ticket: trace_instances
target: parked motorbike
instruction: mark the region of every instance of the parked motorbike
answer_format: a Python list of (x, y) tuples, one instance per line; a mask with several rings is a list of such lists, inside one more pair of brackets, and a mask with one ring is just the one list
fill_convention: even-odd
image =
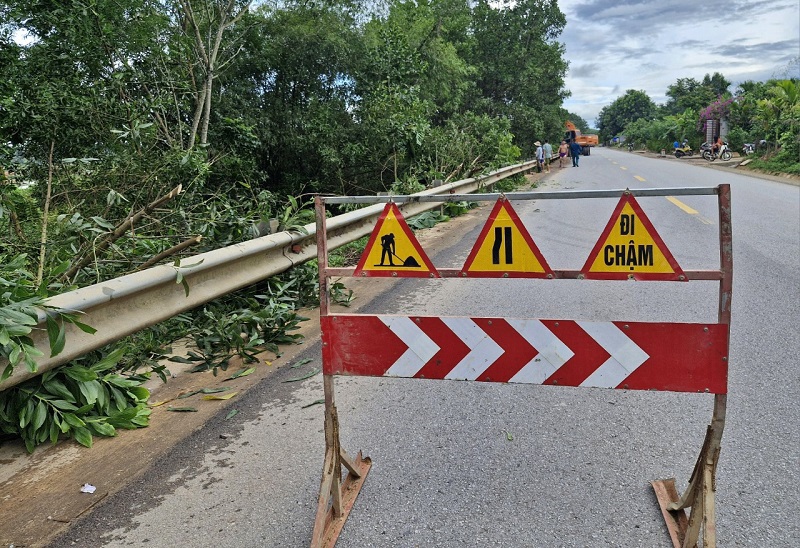
[[(723, 142), (719, 150), (715, 151), (712, 146), (709, 145), (708, 148), (704, 149), (702, 154), (703, 158), (709, 161), (713, 161), (719, 158), (725, 161), (732, 159), (732, 154), (729, 149), (727, 142)], [(704, 143), (705, 146), (708, 143)]]
[(743, 154), (746, 156), (755, 153), (756, 149), (756, 145), (753, 143), (744, 143), (743, 148)]
[(679, 158), (686, 156), (692, 157), (693, 151), (691, 147), (688, 143), (684, 142), (681, 147), (676, 147), (674, 153), (677, 158)]

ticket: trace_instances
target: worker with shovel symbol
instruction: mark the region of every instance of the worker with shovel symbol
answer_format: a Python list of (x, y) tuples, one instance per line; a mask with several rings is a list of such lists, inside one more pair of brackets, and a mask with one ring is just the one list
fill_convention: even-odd
[(382, 248), (380, 264), (375, 266), (385, 266), (384, 261), (388, 256), (389, 266), (395, 266), (393, 262), (393, 255), (395, 255), (395, 237), (393, 233), (389, 233), (381, 237), (381, 248)]
[[(393, 257), (403, 260), (396, 253), (395, 235), (392, 232), (381, 236), (381, 249), (382, 247), (380, 264), (374, 266), (396, 266), (420, 268), (419, 262), (412, 256), (410, 256), (402, 262), (402, 265), (395, 265), (393, 261)], [(388, 265), (384, 263), (388, 257)]]

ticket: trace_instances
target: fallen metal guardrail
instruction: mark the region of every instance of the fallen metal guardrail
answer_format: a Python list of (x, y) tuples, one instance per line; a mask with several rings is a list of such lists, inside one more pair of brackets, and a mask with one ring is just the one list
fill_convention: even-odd
[[(35, 346), (47, 353), (36, 360), (37, 370), (33, 373), (20, 363), (10, 377), (0, 383), (0, 392), (105, 345), (217, 298), (285, 271), (296, 265), (316, 258), (316, 224), (305, 225), (306, 234), (281, 232), (189, 257), (181, 261), (189, 267), (162, 265), (51, 297), (47, 301), (48, 305), (68, 311), (82, 311), (81, 321), (98, 330), (93, 334), (85, 333), (71, 324), (65, 324), (66, 344), (61, 354), (49, 357), (49, 344), (45, 325), (46, 315), (42, 310), (39, 315), (39, 323), (31, 335)], [(401, 208), (405, 216), (410, 217), (438, 207), (442, 203), (430, 202), (415, 202), (414, 197), (436, 194), (462, 194), (488, 187), (501, 180), (532, 169), (536, 162), (525, 162), (497, 170), (482, 177), (460, 180), (406, 197)], [(382, 203), (331, 218), (328, 223), (328, 248), (332, 249), (354, 241), (370, 233), (375, 220), (382, 210)], [(189, 285), (189, 294), (175, 281), (179, 270)], [(0, 358), (0, 371), (6, 367), (7, 361)]]

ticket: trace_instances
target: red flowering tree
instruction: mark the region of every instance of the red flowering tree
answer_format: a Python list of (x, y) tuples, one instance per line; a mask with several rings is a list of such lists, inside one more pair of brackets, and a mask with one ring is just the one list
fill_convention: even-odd
[(724, 100), (721, 96), (718, 96), (717, 100), (706, 107), (701, 109), (698, 122), (698, 131), (705, 133), (707, 128), (707, 124), (708, 120), (720, 120), (729, 117), (731, 104), (737, 99), (732, 97)]

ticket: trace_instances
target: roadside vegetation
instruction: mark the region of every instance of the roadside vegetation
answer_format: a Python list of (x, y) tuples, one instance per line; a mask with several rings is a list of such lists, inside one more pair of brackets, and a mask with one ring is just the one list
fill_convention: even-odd
[(691, 78), (680, 78), (665, 91), (668, 99), (664, 105), (657, 105), (642, 91), (630, 90), (600, 111), (598, 122), (601, 140), (610, 144), (614, 137), (624, 136), (626, 143), (633, 143), (636, 148), (652, 151), (671, 150), (673, 141), (687, 141), (696, 152), (705, 139), (706, 126), (710, 120), (727, 120), (728, 126), (727, 141), (732, 151), (741, 154), (745, 142), (756, 145), (753, 161), (747, 167), (773, 173), (800, 175), (800, 79), (773, 79), (766, 82), (742, 82), (732, 94), (729, 90), (731, 84), (721, 73), (713, 73), (701, 81)]
[[(531, 0), (498, 6), (487, 1), (437, 0), (426, 2), (293, 1), (276, 3), (241, 0), (72, 0), (56, 3), (37, 0), (11, 0), (0, 6), (0, 249), (0, 374), (6, 379), (16, 367), (33, 369), (40, 353), (58, 354), (65, 347), (64, 321), (91, 332), (78, 315), (47, 309), (50, 348), (35, 348), (30, 337), (48, 297), (160, 264), (188, 264), (186, 257), (281, 230), (296, 230), (314, 219), (309, 200), (317, 192), (340, 194), (405, 193), (483, 173), (530, 156), (537, 139), (559, 136), (568, 113), (560, 107), (565, 97), (563, 47), (556, 41), (566, 21), (555, 5)], [(119, 429), (145, 426), (148, 421), (146, 378), (169, 378), (165, 358), (189, 361), (195, 371), (223, 372), (236, 356), (247, 364), (258, 351), (294, 341), (303, 308), (318, 304), (316, 265), (307, 264), (162, 323), (0, 393), (0, 434), (24, 440), (27, 448), (68, 436), (89, 447), (94, 435), (111, 436)], [(411, 221), (419, 229), (468, 209), (470, 204), (454, 204)], [(191, 355), (174, 358), (171, 343), (183, 337), (192, 341)], [(333, 297), (345, 303), (354, 297), (343, 284), (332, 284)], [(346, 248), (331, 261), (348, 262)]]

